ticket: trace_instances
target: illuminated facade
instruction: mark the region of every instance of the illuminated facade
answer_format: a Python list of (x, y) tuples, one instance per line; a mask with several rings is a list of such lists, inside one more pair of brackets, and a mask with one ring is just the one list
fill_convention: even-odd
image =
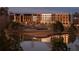
[(23, 22), (25, 24), (32, 24), (32, 14), (24, 14), (22, 15), (21, 16), (21, 22)]
[(18, 22), (24, 24), (32, 24), (33, 20), (32, 19), (32, 14), (23, 14), (15, 13), (11, 13), (10, 16), (10, 20), (11, 18), (14, 22)]
[(54, 22), (52, 21), (59, 21), (66, 27), (68, 27), (70, 24), (70, 14), (68, 13), (54, 13), (50, 14), (52, 13), (48, 13), (36, 14), (20, 14), (14, 13), (12, 16), (10, 15), (11, 18), (13, 15), (13, 21), (14, 21), (25, 24), (50, 24)]
[(50, 24), (52, 20), (52, 14), (41, 14), (42, 20), (41, 18), (41, 23), (48, 24)]
[(42, 23), (40, 22), (41, 20), (41, 15), (39, 14), (32, 14), (32, 17), (33, 23), (38, 24)]
[(53, 20), (59, 21), (66, 27), (68, 27), (70, 24), (70, 14), (68, 13), (55, 13), (53, 16)]
[(51, 14), (42, 14), (42, 18), (41, 23), (48, 24), (54, 23), (55, 21), (59, 21), (66, 27), (70, 26), (70, 14), (68, 13), (55, 13)]

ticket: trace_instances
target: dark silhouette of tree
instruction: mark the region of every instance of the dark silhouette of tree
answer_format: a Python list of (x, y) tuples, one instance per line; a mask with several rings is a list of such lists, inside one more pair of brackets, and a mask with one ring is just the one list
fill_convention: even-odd
[(64, 30), (64, 26), (63, 25), (60, 21), (56, 21), (55, 23), (51, 24), (51, 27), (50, 25), (52, 33), (59, 36), (57, 39), (57, 37), (53, 38), (51, 38), (52, 50), (55, 51), (62, 51), (67, 50), (67, 47), (63, 40), (64, 40), (62, 36), (61, 35)]
[(8, 8), (6, 7), (0, 7), (0, 16), (4, 15), (8, 15)]
[(63, 42), (63, 37), (57, 38), (56, 37), (52, 39), (54, 40), (51, 41), (52, 47), (52, 51), (66, 51), (67, 50), (67, 46), (66, 43)]
[[(4, 30), (8, 30), (7, 28), (8, 28), (8, 26), (9, 26), (10, 22), (9, 21), (10, 19), (8, 19), (8, 8), (2, 7), (0, 8), (0, 17), (5, 17), (1, 19), (0, 20), (2, 20), (2, 21), (0, 21), (0, 25), (5, 25), (3, 26), (2, 27), (0, 26), (0, 51), (16, 51), (16, 50), (19, 50), (19, 47), (17, 47), (19, 45), (20, 42), (18, 41), (19, 39), (18, 36), (16, 36), (16, 39), (12, 39), (12, 38), (10, 38), (11, 36), (8, 35), (8, 33), (6, 33), (7, 31)], [(3, 20), (5, 20), (3, 21)], [(2, 23), (1, 22), (2, 22)], [(7, 35), (7, 36), (6, 35)], [(18, 39), (17, 38), (18, 38)]]
[(57, 20), (55, 25), (54, 23), (54, 28), (53, 26), (54, 32), (59, 33), (63, 32), (64, 31), (64, 27), (62, 23), (58, 21)]
[(69, 38), (69, 43), (72, 42), (73, 43), (76, 39), (77, 28), (73, 25), (75, 24), (71, 24), (71, 25), (68, 30)]
[(55, 23), (53, 23), (49, 26), (51, 27), (51, 31), (55, 33), (60, 33), (64, 31), (64, 27), (62, 23), (59, 21), (55, 21)]

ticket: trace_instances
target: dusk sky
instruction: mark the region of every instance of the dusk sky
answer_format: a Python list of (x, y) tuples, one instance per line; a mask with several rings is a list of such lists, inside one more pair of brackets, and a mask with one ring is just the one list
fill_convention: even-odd
[(13, 12), (22, 13), (47, 13), (60, 12), (69, 12), (70, 13), (79, 12), (79, 8), (77, 7), (9, 7), (9, 11)]

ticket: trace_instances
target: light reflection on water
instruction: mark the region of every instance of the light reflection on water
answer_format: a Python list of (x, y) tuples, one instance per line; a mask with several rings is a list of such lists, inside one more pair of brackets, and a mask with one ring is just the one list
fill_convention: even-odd
[[(25, 41), (21, 42), (21, 47), (26, 51), (48, 51), (52, 50), (48, 47), (49, 46), (44, 43), (45, 42), (50, 42), (50, 37), (46, 38), (41, 38), (41, 43), (39, 40), (37, 41), (32, 41), (34, 42), (30, 41)], [(79, 38), (77, 36), (76, 39), (74, 43), (70, 43), (66, 45), (68, 46), (68, 49), (69, 47), (71, 51), (79, 51)], [(68, 41), (68, 35), (62, 35), (64, 39), (66, 42), (67, 44)], [(38, 38), (33, 37), (35, 38), (32, 39), (38, 39)]]
[(76, 40), (74, 42), (67, 45), (70, 49), (72, 51), (79, 51), (79, 37), (76, 37)]
[(24, 51), (50, 51), (50, 49), (45, 43), (41, 42), (36, 42), (28, 41), (24, 41), (22, 42), (21, 43), (21, 47), (22, 47)]

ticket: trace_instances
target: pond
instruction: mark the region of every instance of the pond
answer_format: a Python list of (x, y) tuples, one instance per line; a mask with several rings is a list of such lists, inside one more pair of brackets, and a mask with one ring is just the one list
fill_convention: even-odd
[(24, 41), (20, 43), (22, 48), (23, 48), (24, 51), (50, 51), (51, 50), (47, 45), (47, 44), (43, 42), (33, 41), (34, 42), (30, 41)]
[[(51, 49), (45, 42), (33, 41), (34, 42), (30, 41), (24, 41), (20, 43), (20, 44), (24, 51), (51, 51)], [(70, 48), (70, 51), (79, 51), (79, 37), (77, 37), (75, 41), (75, 42), (67, 44), (67, 47)]]
[(76, 37), (76, 40), (74, 42), (67, 45), (70, 49), (70, 51), (79, 51), (79, 37)]

